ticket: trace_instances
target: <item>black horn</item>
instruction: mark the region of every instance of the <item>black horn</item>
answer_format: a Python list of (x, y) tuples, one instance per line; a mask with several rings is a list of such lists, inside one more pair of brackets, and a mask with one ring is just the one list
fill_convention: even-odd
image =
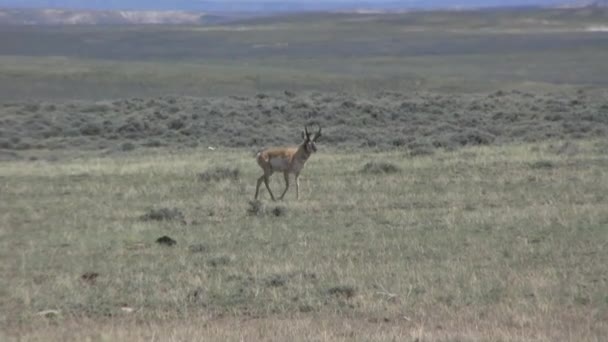
[(315, 134), (313, 141), (316, 141), (321, 135), (322, 128), (321, 128), (320, 124), (317, 124), (318, 128), (318, 130)]

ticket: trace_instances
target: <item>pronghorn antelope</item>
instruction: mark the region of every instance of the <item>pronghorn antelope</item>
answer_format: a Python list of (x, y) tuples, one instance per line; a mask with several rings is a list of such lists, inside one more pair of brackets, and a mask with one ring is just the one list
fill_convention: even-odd
[(280, 197), (281, 201), (289, 188), (289, 173), (294, 174), (296, 187), (296, 198), (299, 199), (299, 175), (310, 155), (317, 150), (315, 143), (317, 139), (321, 136), (321, 126), (318, 124), (318, 130), (312, 137), (306, 125), (302, 134), (303, 141), (298, 147), (275, 148), (271, 148), (263, 150), (257, 153), (256, 158), (257, 162), (262, 169), (264, 173), (257, 181), (255, 196), (254, 198), (257, 199), (259, 194), (259, 190), (262, 182), (264, 182), (267, 189), (274, 202), (275, 198), (269, 186), (269, 177), (275, 172), (283, 172), (285, 181), (285, 189)]

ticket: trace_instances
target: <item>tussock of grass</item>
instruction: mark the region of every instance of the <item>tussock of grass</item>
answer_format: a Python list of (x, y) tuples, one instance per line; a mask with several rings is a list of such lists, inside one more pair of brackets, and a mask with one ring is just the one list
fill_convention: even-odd
[(574, 142), (570, 141), (567, 141), (560, 144), (553, 144), (549, 145), (548, 150), (549, 151), (554, 153), (560, 155), (574, 156), (582, 152), (578, 144)]
[(289, 279), (284, 275), (274, 275), (270, 277), (265, 281), (267, 287), (281, 287), (286, 285)]
[(530, 167), (533, 169), (552, 169), (556, 167), (555, 163), (553, 161), (545, 160), (538, 160), (540, 161), (536, 161), (530, 164)]
[(99, 273), (95, 272), (88, 272), (86, 273), (82, 274), (80, 278), (85, 282), (92, 285), (95, 284), (96, 281), (99, 276)]
[(264, 204), (262, 201), (258, 200), (250, 200), (249, 203), (249, 207), (247, 208), (247, 212), (249, 215), (258, 216), (264, 215), (266, 213), (266, 209)]
[(200, 181), (207, 182), (211, 182), (211, 181), (215, 182), (225, 180), (238, 180), (240, 175), (240, 171), (235, 168), (217, 167), (200, 173), (199, 173), (198, 177)]
[(251, 216), (261, 216), (270, 215), (276, 217), (280, 217), (288, 215), (288, 207), (280, 205), (270, 208), (263, 202), (259, 200), (249, 200), (249, 206), (247, 209), (247, 214)]
[(207, 245), (203, 244), (193, 244), (188, 247), (190, 252), (195, 253), (204, 253), (208, 251), (209, 251), (209, 247)]
[(232, 258), (228, 256), (217, 256), (208, 260), (208, 265), (215, 267), (225, 266), (231, 263), (232, 262)]
[(410, 146), (408, 149), (409, 154), (411, 157), (426, 156), (433, 155), (435, 151), (434, 151), (433, 147), (427, 144), (415, 144), (417, 145)]
[(353, 298), (356, 294), (357, 292), (355, 287), (347, 285), (340, 285), (342, 286), (337, 286), (329, 288), (327, 292), (327, 293), (332, 296), (341, 297), (348, 299)]
[(124, 142), (126, 143), (122, 143), (120, 147), (120, 150), (125, 151), (132, 151), (136, 149), (137, 147), (136, 145), (130, 142)]
[(159, 245), (170, 246), (177, 244), (177, 241), (170, 237), (165, 235), (166, 236), (159, 237), (156, 241)]
[(369, 162), (364, 165), (361, 171), (362, 173), (373, 174), (391, 174), (398, 173), (402, 170), (399, 167), (389, 162), (377, 162)]
[(274, 217), (279, 217), (287, 215), (288, 211), (287, 207), (281, 206), (275, 206), (271, 211), (272, 215), (276, 216)]
[(185, 221), (185, 217), (183, 213), (179, 209), (175, 208), (160, 208), (156, 209), (151, 209), (146, 213), (140, 217), (141, 220), (148, 221), (174, 221), (172, 220), (179, 221)]

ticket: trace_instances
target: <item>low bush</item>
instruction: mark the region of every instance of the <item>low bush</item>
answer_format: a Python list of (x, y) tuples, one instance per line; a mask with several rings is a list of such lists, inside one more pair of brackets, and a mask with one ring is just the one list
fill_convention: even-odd
[[(75, 134), (83, 136), (85, 140), (78, 144), (63, 144), (69, 148), (95, 149), (107, 146), (114, 150), (120, 150), (121, 144), (128, 141), (140, 146), (160, 146), (146, 143), (161, 138), (163, 146), (217, 146), (257, 148), (276, 145), (293, 145), (300, 142), (300, 131), (307, 122), (316, 121), (323, 127), (324, 134), (319, 143), (320, 152), (326, 146), (341, 148), (359, 147), (380, 150), (407, 147), (411, 155), (428, 155), (434, 149), (454, 150), (462, 147), (502, 143), (564, 139), (602, 138), (608, 130), (605, 103), (592, 97), (578, 98), (576, 94), (530, 97), (510, 92), (497, 92), (489, 96), (470, 94), (455, 97), (439, 94), (416, 95), (395, 93), (385, 98), (370, 96), (358, 97), (342, 93), (267, 93), (249, 97), (220, 97), (212, 98), (168, 97), (120, 100), (105, 104), (81, 102), (52, 104), (20, 103), (2, 107), (3, 138), (19, 136), (34, 146), (50, 147), (63, 137)], [(48, 112), (53, 112), (53, 130), (41, 135), (40, 125)], [(421, 139), (428, 142), (426, 147), (412, 148), (408, 144)], [(105, 140), (108, 145), (98, 144), (99, 140)], [(570, 105), (573, 100), (580, 105)]]
[(363, 167), (361, 171), (362, 173), (373, 174), (392, 174), (400, 172), (402, 170), (397, 166), (388, 162), (367, 162)]
[(156, 209), (152, 209), (140, 217), (144, 221), (167, 221), (176, 220), (184, 222), (185, 218), (184, 214), (177, 208), (160, 208)]
[(209, 182), (213, 181), (215, 182), (225, 180), (238, 180), (240, 175), (240, 171), (236, 168), (217, 167), (212, 169), (199, 173), (198, 177), (200, 181)]

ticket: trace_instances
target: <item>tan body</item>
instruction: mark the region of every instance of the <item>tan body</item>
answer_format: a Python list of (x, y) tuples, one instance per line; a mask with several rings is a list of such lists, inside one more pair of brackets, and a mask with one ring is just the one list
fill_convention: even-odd
[(279, 198), (282, 200), (289, 188), (289, 174), (294, 174), (296, 186), (296, 198), (299, 199), (299, 176), (306, 162), (312, 153), (316, 151), (315, 140), (321, 135), (321, 129), (317, 132), (312, 140), (306, 128), (303, 134), (304, 142), (296, 147), (272, 148), (261, 151), (256, 155), (256, 160), (258, 164), (264, 172), (262, 176), (257, 179), (256, 190), (254, 198), (257, 199), (259, 194), (259, 189), (263, 181), (272, 199), (276, 200), (269, 186), (269, 177), (275, 172), (283, 172), (285, 181), (285, 189)]

